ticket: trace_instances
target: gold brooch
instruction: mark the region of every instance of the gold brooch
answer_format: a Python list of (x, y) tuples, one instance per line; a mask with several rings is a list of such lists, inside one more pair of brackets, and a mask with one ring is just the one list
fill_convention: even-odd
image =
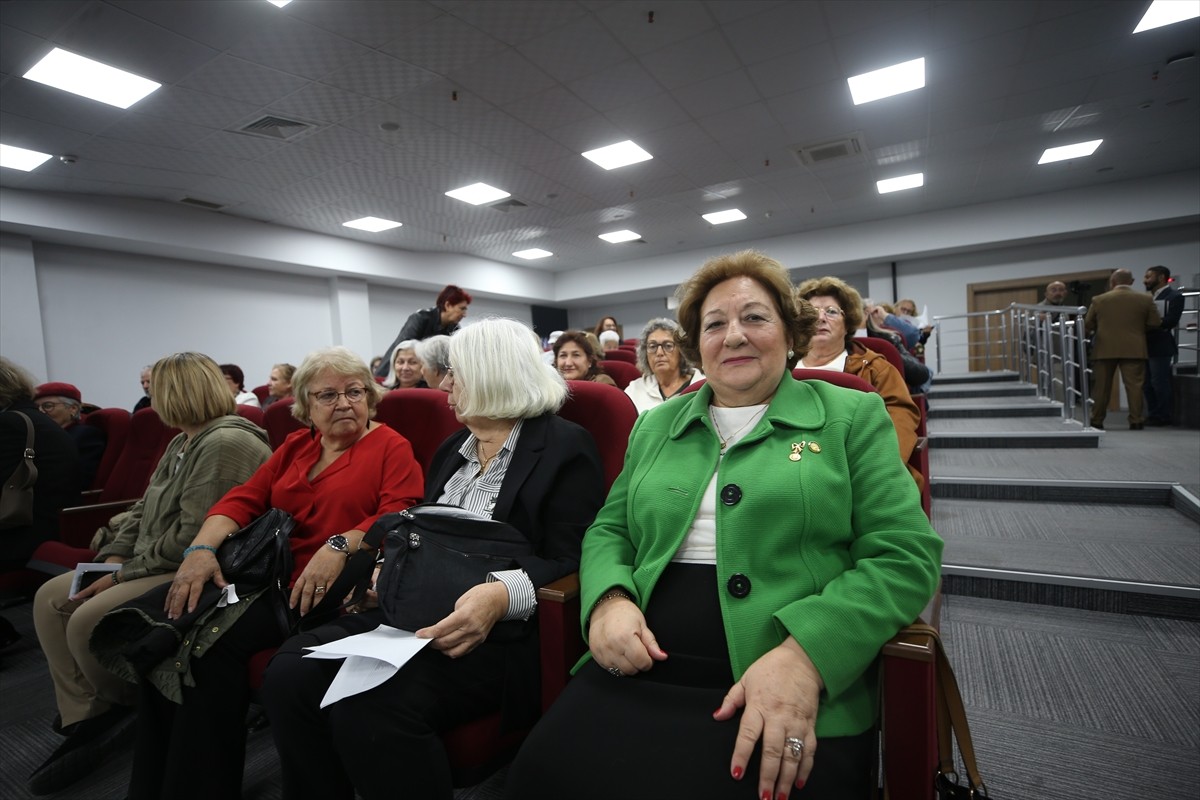
[(801, 461), (803, 450), (807, 442), (791, 443), (791, 452), (788, 459), (794, 462)]
[(808, 445), (810, 451), (815, 454), (820, 453), (821, 449), (818, 443), (814, 442), (810, 442)]

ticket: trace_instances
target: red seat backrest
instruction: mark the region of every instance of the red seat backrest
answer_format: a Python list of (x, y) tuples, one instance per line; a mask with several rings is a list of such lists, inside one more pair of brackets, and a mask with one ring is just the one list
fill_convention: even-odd
[(269, 405), (263, 414), (263, 424), (268, 433), (269, 446), (274, 450), (278, 448), (290, 434), (306, 427), (292, 415), (293, 397), (286, 397), (275, 401)]
[(602, 458), (606, 483), (605, 492), (610, 488), (623, 466), (629, 435), (638, 415), (636, 408), (628, 396), (615, 387), (588, 381), (567, 381), (569, 392), (568, 398), (558, 413), (561, 417), (579, 425), (591, 433)]
[(868, 349), (884, 356), (903, 378), (904, 374), (904, 364), (899, 351), (892, 343), (883, 338), (867, 336), (868, 337), (854, 337), (854, 339)]
[(154, 470), (171, 440), (180, 433), (179, 429), (169, 427), (162, 422), (152, 406), (141, 410), (132, 415), (128, 437), (99, 499), (100, 503), (140, 498), (144, 493)]
[(265, 403), (269, 395), (269, 386), (267, 385), (255, 386), (251, 391), (258, 399), (260, 403)]
[(91, 412), (82, 419), (83, 424), (94, 426), (104, 431), (106, 436), (106, 446), (97, 470), (91, 489), (103, 489), (109, 478), (127, 440), (131, 425), (131, 415), (127, 410), (120, 408), (104, 408)]
[(623, 361), (629, 364), (636, 366), (636, 352), (622, 348), (617, 349), (605, 351), (602, 355), (604, 360), (616, 360)]
[(386, 393), (376, 410), (376, 419), (397, 431), (412, 444), (414, 454), (424, 473), (428, 474), (434, 453), (446, 438), (463, 427), (447, 404), (448, 394), (436, 389), (418, 388), (392, 390)]
[(265, 428), (265, 417), (263, 409), (257, 407), (240, 404), (236, 406), (236, 414), (252, 422), (261, 428)]
[(632, 382), (640, 378), (641, 373), (636, 366), (621, 360), (606, 360), (600, 360), (599, 365), (607, 375), (613, 379), (619, 389), (624, 390)]

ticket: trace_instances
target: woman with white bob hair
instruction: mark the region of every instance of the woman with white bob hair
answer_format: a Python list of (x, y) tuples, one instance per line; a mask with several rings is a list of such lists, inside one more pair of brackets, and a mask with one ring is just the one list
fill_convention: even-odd
[(441, 388), (441, 384), (449, 369), (449, 350), (450, 336), (444, 335), (437, 335), (415, 343), (415, 353), (421, 364), (421, 372), (423, 379), (429, 388)]
[[(262, 693), (283, 767), (283, 797), (373, 798), (449, 798), (453, 792), (449, 764), (438, 736), (446, 730), (499, 710), (507, 727), (532, 723), (538, 712), (539, 694), (536, 588), (577, 570), (582, 536), (603, 501), (604, 481), (598, 450), (587, 431), (555, 415), (568, 393), (564, 379), (543, 364), (539, 345), (529, 328), (514, 320), (489, 318), (461, 330), (450, 339), (449, 368), (441, 386), (464, 429), (448, 437), (435, 455), (426, 480), (425, 501), (455, 505), (508, 523), (529, 538), (535, 554), (517, 559), (514, 569), (495, 572), (460, 596), (452, 613), (415, 634), (433, 640), (388, 681), (322, 709), (320, 704), (341, 662), (303, 657), (304, 649), (377, 628), (385, 620), (379, 608), (342, 616), (336, 622), (288, 639), (268, 668)], [(524, 620), (517, 637), (489, 642), (489, 634), (496, 622)]]

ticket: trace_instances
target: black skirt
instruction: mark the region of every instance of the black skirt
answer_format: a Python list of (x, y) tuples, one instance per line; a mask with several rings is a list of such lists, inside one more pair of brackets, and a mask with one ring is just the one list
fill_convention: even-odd
[[(742, 781), (734, 781), (729, 771), (741, 714), (721, 723), (711, 718), (734, 682), (719, 605), (716, 571), (711, 565), (670, 564), (657, 584), (646, 611), (646, 623), (669, 658), (634, 676), (614, 677), (593, 661), (585, 664), (525, 742), (509, 773), (508, 789), (511, 800), (535, 800), (568, 797), (583, 800), (694, 798), (717, 800), (757, 800), (759, 749), (755, 749)], [(876, 734), (872, 731), (856, 736), (820, 739), (813, 769), (804, 790), (793, 790), (790, 797), (799, 800), (856, 800), (870, 796), (876, 753)]]

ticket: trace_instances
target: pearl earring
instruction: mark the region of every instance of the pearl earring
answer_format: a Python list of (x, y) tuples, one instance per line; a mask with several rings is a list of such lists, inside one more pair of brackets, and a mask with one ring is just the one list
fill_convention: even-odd
[(794, 350), (789, 350), (787, 354), (788, 359), (789, 359), (793, 358), (795, 354)]

